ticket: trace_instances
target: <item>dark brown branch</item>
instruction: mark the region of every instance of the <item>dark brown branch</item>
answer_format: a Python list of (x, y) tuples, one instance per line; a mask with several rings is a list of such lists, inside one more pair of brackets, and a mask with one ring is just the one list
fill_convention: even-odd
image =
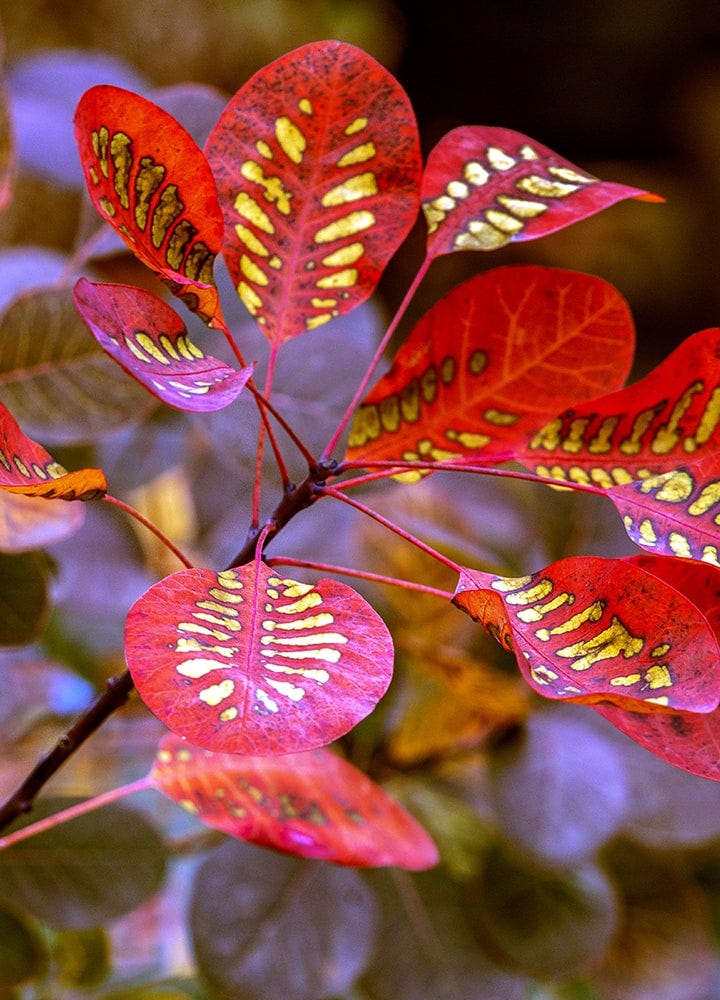
[(54, 748), (41, 758), (23, 782), (0, 808), (0, 830), (4, 829), (15, 819), (31, 810), (35, 799), (41, 789), (75, 751), (93, 734), (114, 711), (124, 705), (133, 689), (133, 683), (129, 670), (108, 680), (104, 690), (66, 733), (59, 739)]

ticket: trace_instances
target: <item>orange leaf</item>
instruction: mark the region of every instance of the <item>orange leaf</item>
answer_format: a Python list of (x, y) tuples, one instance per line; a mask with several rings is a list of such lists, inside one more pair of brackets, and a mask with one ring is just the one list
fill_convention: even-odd
[(356, 460), (440, 461), (509, 451), (562, 406), (623, 385), (630, 369), (634, 347), (634, 326), (627, 304), (614, 287), (601, 279), (574, 272), (536, 266), (509, 266), (481, 274), (458, 286), (422, 318), (398, 353), (390, 370), (375, 386), (358, 409), (351, 430), (346, 458)]
[(75, 134), (89, 193), (95, 207), (125, 241), (137, 258), (157, 273), (181, 299), (209, 325), (224, 327), (213, 271), (214, 260), (222, 245), (223, 224), (213, 176), (207, 161), (190, 135), (171, 115), (143, 97), (115, 86), (99, 85), (85, 92), (75, 113)]
[(104, 473), (98, 469), (85, 469), (68, 473), (47, 451), (24, 434), (6, 407), (0, 404), (0, 488), (13, 493), (48, 499), (79, 500), (90, 500), (103, 496), (107, 490), (107, 483)]

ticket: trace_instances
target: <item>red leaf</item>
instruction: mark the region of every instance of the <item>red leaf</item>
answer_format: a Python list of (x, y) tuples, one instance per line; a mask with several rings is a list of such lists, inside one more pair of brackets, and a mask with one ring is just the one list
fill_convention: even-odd
[(293, 752), (324, 745), (344, 734), (373, 709), (386, 690), (392, 674), (393, 644), (385, 624), (364, 599), (348, 586), (327, 579), (311, 585), (281, 578), (265, 564), (250, 563), (238, 569), (217, 573), (202, 569), (181, 570), (154, 585), (130, 608), (125, 633), (127, 662), (140, 695), (153, 712), (173, 731), (205, 749), (242, 753), (269, 754)]
[(189, 340), (187, 329), (175, 312), (160, 299), (150, 293), (131, 286), (115, 284), (95, 284), (82, 277), (75, 285), (73, 295), (75, 306), (100, 346), (131, 375), (157, 397), (169, 405), (185, 411), (204, 412), (222, 409), (236, 399), (252, 374), (253, 368), (249, 366), (239, 371), (204, 353)]
[(107, 482), (103, 472), (98, 469), (86, 469), (68, 472), (41, 446), (25, 435), (11, 414), (4, 405), (0, 404), (0, 488), (13, 493), (49, 499), (78, 500), (90, 500), (103, 496), (107, 490)]
[(640, 381), (624, 389), (568, 409), (549, 423), (516, 453), (517, 458), (539, 474), (580, 483), (591, 482), (604, 488), (672, 470), (702, 450), (718, 450), (720, 443), (720, 327), (701, 331), (688, 338), (659, 365)]
[(459, 250), (493, 250), (510, 242), (538, 238), (577, 222), (629, 197), (659, 202), (664, 199), (633, 187), (598, 180), (537, 142), (509, 129), (480, 126), (466, 126), (454, 129), (440, 140), (428, 157), (421, 188), (422, 205), (428, 226), (428, 254), (433, 257)]
[(273, 758), (214, 753), (190, 745), (172, 734), (162, 739), (151, 776), (159, 790), (199, 817), (201, 821), (232, 836), (288, 853), (353, 866), (396, 866), (413, 870), (427, 869), (438, 862), (437, 847), (415, 819), (372, 780), (335, 753), (323, 748)]
[(628, 536), (639, 545), (656, 553), (683, 557), (720, 565), (718, 550), (720, 543), (720, 454), (712, 452), (694, 462), (679, 466), (671, 472), (652, 476), (608, 489), (608, 494), (622, 516)]
[(408, 233), (418, 215), (421, 166), (416, 122), (409, 100), (397, 81), (370, 56), (349, 44), (325, 40), (300, 47), (260, 70), (235, 94), (206, 143), (206, 153), (218, 183), (219, 196), (225, 218), (224, 256), (238, 294), (269, 340), (278, 344), (356, 307), (371, 294), (385, 266)]
[(213, 176), (207, 161), (189, 134), (172, 116), (143, 97), (115, 86), (99, 85), (85, 92), (75, 113), (75, 133), (88, 190), (94, 205), (125, 241), (137, 258), (156, 272), (183, 301), (207, 323), (224, 328), (224, 324), (212, 272), (214, 260), (222, 245), (223, 224)]
[(573, 402), (622, 385), (631, 367), (634, 345), (634, 326), (627, 304), (613, 286), (600, 279), (575, 272), (535, 266), (511, 266), (480, 274), (457, 287), (422, 318), (398, 353), (391, 370), (375, 385), (355, 415), (346, 458), (360, 460), (440, 460), (512, 448), (562, 406), (561, 400)]
[[(709, 713), (684, 711), (653, 713), (640, 713), (609, 705), (596, 705), (592, 707), (624, 733), (659, 757), (680, 768), (707, 778), (720, 780), (720, 707)], [(632, 560), (640, 567), (667, 582), (691, 600), (705, 615), (716, 635), (720, 633), (720, 571), (716, 568), (699, 562), (654, 556), (641, 555)], [(707, 663), (707, 672), (711, 676), (717, 672), (717, 660)]]
[(506, 648), (514, 649), (521, 672), (532, 688), (545, 697), (594, 704), (602, 701), (645, 712), (670, 708), (711, 713), (720, 703), (720, 688), (716, 669), (720, 648), (713, 628), (692, 600), (633, 560), (576, 557), (559, 561), (531, 576), (511, 579), (464, 569), (452, 601), (493, 634)]

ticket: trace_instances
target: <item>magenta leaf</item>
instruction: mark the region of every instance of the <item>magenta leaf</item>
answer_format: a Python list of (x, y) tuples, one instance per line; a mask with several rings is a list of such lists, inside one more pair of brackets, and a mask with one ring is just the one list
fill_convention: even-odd
[(238, 371), (211, 356), (207, 356), (190, 340), (185, 325), (171, 307), (149, 292), (130, 286), (109, 283), (97, 284), (82, 278), (76, 283), (73, 294), (76, 308), (98, 343), (121, 367), (166, 404), (185, 411), (206, 412), (222, 409), (236, 399), (253, 373), (252, 365)]

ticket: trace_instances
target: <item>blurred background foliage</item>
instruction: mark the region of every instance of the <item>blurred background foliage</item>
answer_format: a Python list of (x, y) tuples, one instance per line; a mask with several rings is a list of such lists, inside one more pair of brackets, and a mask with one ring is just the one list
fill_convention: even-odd
[[(244, 1000), (718, 1000), (720, 993), (720, 787), (667, 766), (630, 742), (589, 710), (543, 703), (523, 687), (510, 660), (465, 617), (429, 598), (360, 585), (392, 627), (397, 647), (397, 678), (380, 708), (344, 741), (343, 750), (424, 821), (441, 848), (441, 866), (420, 876), (392, 870), (362, 873), (291, 860), (215, 835), (149, 792), (130, 807), (117, 806), (0, 854), (0, 997), (4, 1000)], [(0, 218), (0, 396), (32, 434), (70, 466), (100, 464), (114, 492), (144, 511), (201, 564), (220, 565), (232, 557), (245, 533), (255, 430), (244, 404), (201, 419), (143, 404), (130, 380), (117, 380), (117, 396), (98, 399), (99, 360), (53, 290), (14, 302), (23, 289), (50, 285), (71, 270), (72, 253), (98, 227), (82, 189), (70, 128), (74, 103), (87, 86), (108, 80), (154, 96), (201, 136), (233, 92), (262, 65), (306, 41), (335, 37), (363, 47), (396, 74), (415, 106), (425, 153), (450, 128), (463, 124), (501, 125), (529, 134), (591, 172), (663, 194), (662, 208), (628, 202), (547, 239), (485, 255), (459, 254), (436, 261), (401, 329), (402, 334), (444, 291), (482, 269), (525, 260), (593, 272), (613, 282), (629, 300), (639, 329), (638, 375), (690, 333), (719, 323), (720, 121), (720, 4), (701, 0), (528, 3), (388, 0), (125, 0), (26, 1), (1, 8), (7, 104), (19, 158), (11, 200)], [(123, 616), (136, 596), (178, 564), (113, 510), (97, 506), (28, 528), (35, 502), (12, 497), (0, 510), (1, 595), (0, 795), (8, 794), (122, 661)], [(512, 576), (572, 553), (623, 554), (631, 546), (605, 505), (516, 483), (458, 481), (437, 476), (410, 489), (369, 490), (373, 506), (465, 563)], [(420, 224), (389, 268), (373, 301), (337, 325), (285, 346), (276, 399), (310, 445), (323, 445), (348, 395), (343, 379), (359, 371), (423, 256)], [(447, 573), (347, 510), (321, 505), (289, 525), (271, 554), (313, 556), (322, 531), (324, 559), (453, 588)], [(38, 814), (145, 775), (163, 727), (134, 699), (52, 781)], [(92, 257), (93, 274), (142, 284), (147, 278), (111, 238)], [(226, 314), (248, 357), (263, 345), (225, 285)], [(45, 367), (18, 362), (18, 343)], [(18, 525), (32, 541), (18, 546)]]

